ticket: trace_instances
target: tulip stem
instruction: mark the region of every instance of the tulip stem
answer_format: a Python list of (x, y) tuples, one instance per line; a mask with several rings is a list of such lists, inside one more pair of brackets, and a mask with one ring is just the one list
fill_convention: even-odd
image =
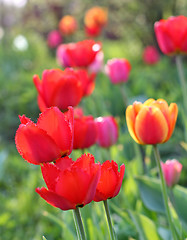
[(161, 185), (163, 198), (166, 211), (166, 213), (169, 225), (171, 231), (172, 237), (173, 240), (177, 240), (175, 233), (175, 228), (174, 230), (171, 214), (169, 208), (168, 201), (167, 190), (165, 180), (163, 174), (163, 172), (161, 166), (161, 161), (159, 151), (157, 147), (157, 145), (153, 145), (154, 152), (157, 164), (157, 166), (158, 168), (161, 181)]
[(178, 71), (180, 83), (181, 85), (183, 98), (183, 102), (185, 111), (185, 114), (187, 114), (187, 88), (185, 80), (183, 67), (182, 60), (181, 56), (179, 55), (177, 55), (176, 58), (176, 63)]
[(82, 221), (80, 212), (79, 207), (75, 207), (77, 208), (73, 210), (75, 223), (76, 228), (77, 232), (78, 238), (80, 238), (80, 240), (86, 240), (86, 237), (83, 225), (83, 222)]
[(121, 94), (122, 96), (123, 102), (125, 106), (126, 109), (128, 105), (128, 101), (126, 93), (123, 85), (121, 85), (123, 84), (119, 85)]
[(105, 200), (103, 201), (104, 205), (105, 211), (107, 217), (108, 225), (110, 233), (111, 240), (116, 240), (116, 238), (115, 233), (113, 228), (111, 219), (110, 215), (109, 208), (107, 200)]

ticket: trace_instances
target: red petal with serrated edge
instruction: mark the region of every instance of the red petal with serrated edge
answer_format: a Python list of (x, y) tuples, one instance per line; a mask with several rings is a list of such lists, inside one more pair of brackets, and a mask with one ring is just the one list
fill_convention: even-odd
[(41, 113), (39, 118), (38, 119), (38, 124), (37, 122), (38, 127), (46, 131), (47, 133), (54, 141), (60, 149), (61, 153), (61, 155), (65, 155), (70, 154), (72, 142), (72, 133), (69, 122), (66, 121), (64, 116), (62, 112), (56, 107), (54, 107), (47, 109), (45, 112)]
[(34, 123), (30, 122), (25, 125), (21, 124), (16, 133), (15, 140), (18, 151), (23, 158), (29, 162), (33, 164), (38, 164), (46, 162), (50, 162), (60, 157), (60, 150), (59, 148), (51, 137), (47, 135), (47, 133), (43, 130), (37, 127)]
[(36, 192), (51, 205), (55, 207), (60, 208), (62, 210), (64, 210), (75, 209), (76, 207), (75, 203), (73, 203), (64, 198), (65, 197), (60, 196), (53, 192), (47, 190), (47, 189), (43, 187), (40, 189), (41, 188), (36, 188)]

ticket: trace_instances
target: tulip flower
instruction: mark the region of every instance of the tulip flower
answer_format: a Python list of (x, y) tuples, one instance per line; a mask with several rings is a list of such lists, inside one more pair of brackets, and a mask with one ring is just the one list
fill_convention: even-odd
[(167, 55), (170, 55), (182, 53), (187, 53), (187, 17), (183, 16), (175, 16), (177, 17), (172, 16), (165, 20), (163, 19), (155, 23), (154, 27), (157, 40), (159, 46), (162, 52)]
[(78, 74), (79, 79), (81, 82), (83, 90), (83, 97), (91, 95), (95, 88), (95, 80), (96, 74), (94, 73), (90, 73), (90, 74), (84, 69), (78, 69), (77, 71), (76, 69), (77, 76)]
[(95, 59), (88, 67), (88, 70), (93, 73), (97, 73), (101, 71), (103, 67), (104, 54), (103, 51), (100, 51), (96, 54)]
[[(61, 44), (57, 47), (56, 54), (57, 63), (61, 66), (65, 68), (67, 67), (71, 67), (71, 60), (68, 55), (67, 53), (67, 49), (70, 45), (70, 43), (68, 44)], [(73, 46), (73, 43), (72, 44)]]
[(107, 160), (101, 166), (101, 174), (96, 190), (96, 195), (95, 193), (94, 201), (98, 202), (100, 201), (104, 201), (108, 199), (113, 198), (118, 195), (119, 192), (121, 187), (124, 174), (125, 170), (125, 166), (123, 163), (120, 168), (120, 172), (118, 172), (118, 166), (116, 162)]
[(133, 105), (128, 106), (126, 113), (126, 117), (127, 125), (129, 132), (131, 136), (137, 143), (142, 144), (151, 144), (155, 145), (156, 144), (163, 143), (169, 140), (174, 130), (177, 118), (178, 112), (178, 108), (176, 103), (171, 103), (169, 107), (166, 101), (162, 99), (155, 100), (153, 99), (149, 99), (144, 103), (138, 102), (134, 102)]
[(59, 23), (59, 29), (63, 35), (70, 35), (74, 33), (77, 29), (77, 23), (74, 17), (69, 15), (67, 15), (63, 17), (62, 18)]
[(88, 27), (86, 25), (84, 29), (86, 36), (91, 37), (96, 37), (100, 35), (102, 30), (102, 28), (98, 26)]
[(40, 76), (36, 75), (33, 76), (33, 80), (38, 92), (38, 104), (41, 111), (43, 111), (47, 108), (52, 106), (56, 106), (62, 110), (62, 111), (66, 111), (69, 105), (74, 107), (74, 106), (78, 105), (82, 98), (83, 91), (81, 82), (79, 78), (73, 69), (66, 69), (63, 71), (59, 69), (52, 69), (50, 70), (45, 70), (43, 73), (41, 81), (39, 77)]
[(102, 147), (106, 147), (106, 148), (111, 146), (111, 145), (115, 144), (118, 138), (118, 126), (116, 121), (114, 117), (110, 116), (106, 117), (100, 117), (95, 119), (96, 125), (97, 123), (98, 134), (97, 141), (98, 145)]
[(162, 169), (166, 183), (168, 187), (172, 187), (176, 184), (178, 183), (180, 176), (182, 168), (183, 167), (182, 164), (175, 159), (171, 160), (167, 160), (165, 163), (161, 162)]
[(143, 56), (143, 60), (146, 64), (151, 65), (156, 64), (160, 59), (159, 53), (158, 53), (157, 49), (153, 46), (148, 46), (144, 49)]
[(114, 58), (109, 60), (108, 60), (106, 65), (105, 66), (105, 73), (106, 73), (113, 84), (118, 84), (124, 82), (126, 82), (128, 80), (130, 71), (131, 70), (131, 66), (128, 60), (124, 59), (120, 59)]
[(56, 48), (62, 41), (62, 37), (59, 31), (55, 30), (54, 30), (50, 32), (47, 37), (47, 43), (50, 48)]
[(35, 189), (37, 193), (50, 204), (55, 207), (59, 208), (62, 210), (76, 209), (78, 207), (82, 207), (90, 203), (93, 199), (95, 195), (97, 185), (99, 180), (101, 168), (99, 164), (94, 163), (94, 156), (90, 154), (84, 154), (79, 158), (75, 161), (68, 157), (58, 159), (54, 164), (50, 163), (45, 163), (41, 168), (43, 177), (48, 189), (44, 188), (45, 187)]
[[(71, 43), (63, 45), (61, 45), (61, 49), (59, 54), (58, 52), (58, 61), (67, 64), (68, 66), (75, 67), (87, 67), (94, 61), (97, 54), (101, 49), (101, 44), (96, 42), (93, 40), (85, 40), (75, 43)], [(62, 60), (59, 59), (61, 58)]]
[(74, 120), (74, 138), (73, 149), (82, 149), (91, 147), (92, 145), (96, 143), (97, 137), (97, 126), (92, 116), (85, 116), (77, 115)]
[(85, 15), (84, 22), (86, 27), (91, 28), (98, 26), (96, 27), (102, 27), (107, 24), (108, 18), (108, 13), (107, 9), (97, 6), (96, 6), (92, 8), (87, 11)]
[(63, 114), (57, 107), (52, 107), (41, 113), (36, 124), (28, 118), (24, 116), (20, 116), (21, 123), (16, 133), (15, 140), (16, 146), (18, 151), (23, 158), (30, 163), (35, 164), (39, 164), (54, 161), (60, 157), (68, 156), (71, 153), (73, 144), (73, 108), (69, 107), (67, 112)]

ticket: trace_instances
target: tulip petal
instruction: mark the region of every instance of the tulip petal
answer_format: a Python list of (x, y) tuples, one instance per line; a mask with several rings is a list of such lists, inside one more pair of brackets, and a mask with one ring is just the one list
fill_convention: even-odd
[(76, 207), (76, 205), (75, 204), (70, 202), (70, 201), (63, 197), (58, 195), (55, 193), (46, 189), (47, 188), (42, 187), (40, 190), (40, 188), (36, 188), (36, 192), (51, 205), (55, 207), (62, 209), (60, 210), (64, 210), (75, 209)]
[(125, 166), (123, 163), (120, 167), (120, 171), (118, 181), (118, 185), (117, 183), (116, 188), (113, 194), (113, 197), (117, 196), (121, 188), (122, 183), (125, 171)]
[(30, 122), (29, 122), (25, 125), (21, 124), (16, 133), (15, 140), (18, 151), (23, 158), (29, 162), (34, 164), (38, 164), (46, 162), (50, 162), (53, 161), (59, 157), (60, 157), (60, 150), (56, 144), (51, 137), (47, 135), (47, 133), (43, 130), (37, 127), (34, 123)]
[(37, 98), (39, 108), (41, 112), (45, 111), (47, 109), (45, 108), (49, 108), (48, 107), (45, 102), (42, 96), (43, 95), (38, 95), (38, 100)]
[(63, 170), (70, 168), (74, 162), (72, 159), (67, 156), (66, 157), (60, 158), (55, 161), (55, 166), (57, 166), (61, 171), (65, 171)]
[(164, 116), (160, 110), (156, 107), (152, 106), (153, 107), (144, 106), (140, 111), (136, 118), (135, 125), (135, 131), (139, 140), (144, 144), (153, 144), (163, 143), (166, 138), (168, 134), (168, 125), (166, 120)]
[(62, 112), (56, 107), (53, 107), (48, 109), (40, 115), (37, 125), (42, 129), (46, 131), (49, 136), (51, 136), (57, 145), (61, 150), (61, 154), (62, 156), (68, 154), (70, 154), (70, 150), (72, 142), (72, 132), (68, 122), (66, 121), (64, 116)]
[(178, 108), (176, 103), (171, 103), (169, 107), (169, 115), (170, 123), (169, 132), (167, 137), (165, 141), (164, 142), (168, 141), (170, 138), (174, 130), (177, 118), (178, 112)]
[(49, 190), (54, 191), (55, 189), (56, 184), (58, 177), (60, 173), (60, 170), (56, 167), (57, 166), (51, 163), (45, 163), (42, 167), (41, 165), (41, 170), (43, 177), (44, 180)]
[(128, 129), (131, 136), (134, 140), (135, 141), (140, 144), (141, 143), (137, 137), (135, 132), (135, 128), (134, 130), (136, 115), (134, 109), (132, 105), (131, 105), (127, 107), (126, 112), (126, 120)]

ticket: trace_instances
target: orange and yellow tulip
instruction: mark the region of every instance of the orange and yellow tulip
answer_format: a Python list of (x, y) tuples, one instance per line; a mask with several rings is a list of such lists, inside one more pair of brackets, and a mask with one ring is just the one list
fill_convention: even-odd
[(174, 130), (177, 118), (178, 112), (178, 108), (176, 103), (171, 103), (169, 107), (165, 100), (161, 99), (156, 100), (152, 99), (148, 99), (145, 103), (137, 102), (137, 101), (133, 103), (133, 105), (128, 106), (126, 112), (126, 119), (129, 132), (131, 136), (137, 143), (142, 144), (150, 144), (154, 145), (156, 144), (163, 143), (169, 140)]

